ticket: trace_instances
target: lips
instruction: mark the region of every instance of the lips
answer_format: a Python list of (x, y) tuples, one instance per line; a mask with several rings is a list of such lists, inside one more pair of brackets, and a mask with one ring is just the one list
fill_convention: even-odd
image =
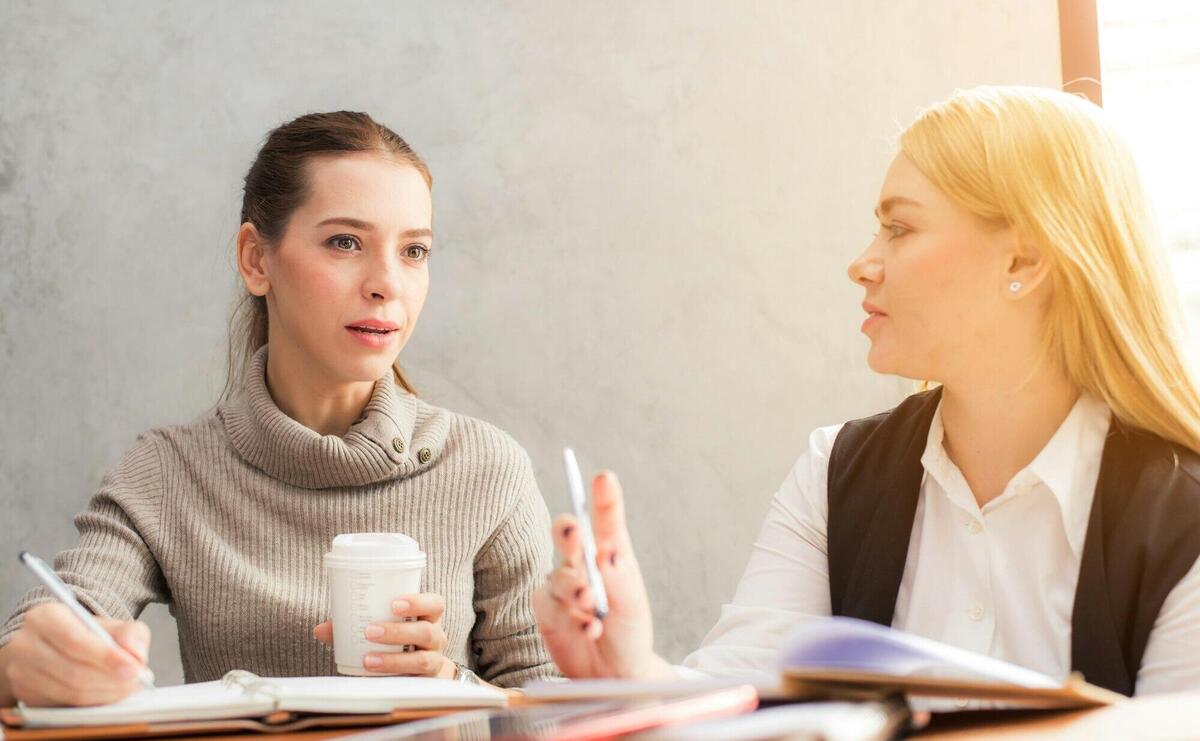
[(400, 326), (393, 322), (375, 318), (367, 318), (344, 326), (347, 330), (361, 345), (371, 349), (380, 350), (391, 348), (393, 337), (398, 335)]
[(861, 306), (868, 314), (873, 315), (886, 316), (888, 315), (879, 308), (870, 302), (864, 301)]
[(868, 302), (864, 301), (862, 307), (868, 314), (868, 316), (861, 325), (861, 331), (866, 332), (885, 319), (888, 316), (876, 306)]
[(394, 322), (376, 318), (366, 318), (352, 323), (346, 326), (347, 329), (368, 333), (385, 334), (399, 330), (399, 326)]

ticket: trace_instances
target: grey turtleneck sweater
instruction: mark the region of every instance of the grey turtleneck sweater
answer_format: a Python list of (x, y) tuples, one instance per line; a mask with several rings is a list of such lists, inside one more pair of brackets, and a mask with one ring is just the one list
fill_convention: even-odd
[[(422, 589), (445, 597), (443, 626), (450, 642), (445, 654), (500, 686), (512, 686), (555, 672), (536, 630), (530, 594), (550, 567), (549, 518), (525, 452), (512, 438), (489, 424), (429, 405), (397, 387), (390, 374), (377, 382), (361, 417), (343, 437), (319, 435), (285, 415), (273, 402), (265, 384), (265, 347), (251, 362), (240, 395), (188, 425), (153, 429), (141, 435), (75, 521), (80, 544), (55, 558), (55, 569), (95, 614), (133, 620), (149, 602), (166, 602), (177, 620), (184, 675), (189, 682), (217, 679), (230, 669), (245, 669), (267, 677), (335, 674), (332, 650), (312, 638), (312, 627), (328, 618), (328, 589), (321, 559), (336, 534), (347, 532), (401, 532), (414, 537), (429, 556)], [(0, 632), (2, 646), (19, 626), (23, 612), (47, 596), (38, 589), (25, 596)]]

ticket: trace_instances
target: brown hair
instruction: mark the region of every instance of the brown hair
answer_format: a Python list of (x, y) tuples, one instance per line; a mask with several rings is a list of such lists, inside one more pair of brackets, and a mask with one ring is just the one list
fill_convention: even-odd
[[(432, 177), (426, 164), (399, 135), (362, 112), (338, 111), (303, 115), (276, 128), (270, 132), (245, 177), (240, 224), (252, 223), (267, 244), (275, 243), (281, 238), (293, 213), (309, 196), (306, 166), (316, 156), (358, 152), (374, 152), (415, 167), (432, 189)], [(246, 292), (238, 302), (230, 319), (227, 376), (222, 398), (227, 398), (242, 376), (251, 356), (268, 341), (268, 312), (265, 298)], [(397, 363), (392, 367), (396, 382), (409, 393), (416, 393)]]

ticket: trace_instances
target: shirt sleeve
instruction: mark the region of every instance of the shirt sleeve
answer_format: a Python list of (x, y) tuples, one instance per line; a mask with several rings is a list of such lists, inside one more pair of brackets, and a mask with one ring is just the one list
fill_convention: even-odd
[(1200, 688), (1200, 560), (1197, 560), (1181, 580), (1172, 588), (1163, 604), (1150, 635), (1136, 682), (1135, 696), (1195, 689)]
[(745, 676), (774, 672), (781, 643), (803, 617), (827, 616), (831, 613), (827, 552), (827, 478), (829, 455), (841, 425), (816, 429), (810, 436), (808, 447), (775, 494), (732, 602), (723, 606), (719, 619), (699, 648), (683, 661), (684, 675), (695, 676), (688, 669), (719, 676)]
[(532, 594), (551, 568), (550, 517), (533, 475), (532, 466), (522, 450), (519, 499), (498, 529), (476, 558), (474, 604), (477, 617), (472, 633), (472, 647), (477, 671), (486, 680), (501, 687), (517, 687), (530, 680), (556, 676), (557, 670), (540, 637), (532, 607)]
[[(74, 523), (79, 533), (79, 541), (75, 547), (58, 554), (53, 565), (59, 577), (70, 587), (84, 606), (98, 616), (123, 620), (136, 619), (149, 602), (166, 602), (169, 596), (164, 577), (147, 541), (156, 532), (162, 493), (161, 465), (153, 435), (147, 434), (139, 438), (114, 470), (107, 474), (85, 510), (75, 517)], [(0, 631), (0, 646), (4, 645), (21, 626), (24, 614), (34, 605), (54, 600), (45, 589), (39, 587), (25, 594)]]

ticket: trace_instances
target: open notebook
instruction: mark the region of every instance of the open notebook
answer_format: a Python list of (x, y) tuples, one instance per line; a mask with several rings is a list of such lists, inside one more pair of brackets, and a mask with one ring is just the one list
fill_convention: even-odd
[(1036, 707), (1079, 707), (1112, 704), (1128, 699), (1124, 696), (1088, 683), (1077, 673), (1062, 681), (1000, 660), (865, 621), (842, 617), (805, 619), (785, 643), (779, 658), (785, 694), (860, 697), (897, 692), (915, 696), (994, 700), (1009, 706)]
[(140, 691), (117, 703), (89, 707), (51, 708), (19, 706), (5, 719), (6, 723), (28, 729), (107, 726), (264, 717), (283, 712), (287, 720), (292, 713), (319, 714), (388, 714), (405, 710), (432, 711), (449, 709), (505, 707), (508, 697), (497, 689), (438, 679), (407, 677), (320, 677), (262, 678), (245, 671), (231, 671), (221, 680)]

